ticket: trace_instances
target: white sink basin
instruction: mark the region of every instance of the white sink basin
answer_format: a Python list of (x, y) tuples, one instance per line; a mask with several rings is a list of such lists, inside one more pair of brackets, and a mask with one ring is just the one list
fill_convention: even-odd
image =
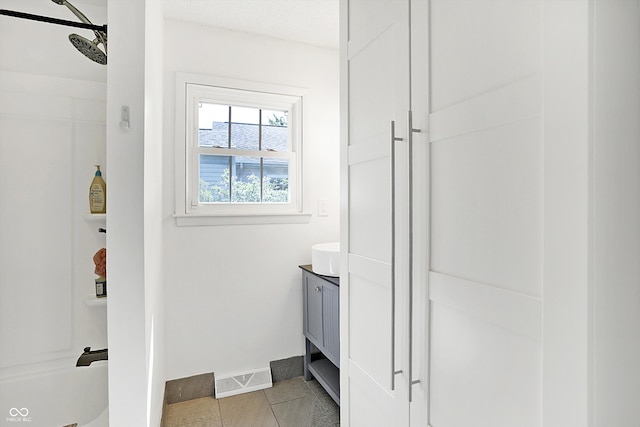
[(331, 243), (317, 244), (312, 246), (312, 269), (314, 273), (327, 276), (339, 277), (340, 273), (340, 242), (333, 242)]

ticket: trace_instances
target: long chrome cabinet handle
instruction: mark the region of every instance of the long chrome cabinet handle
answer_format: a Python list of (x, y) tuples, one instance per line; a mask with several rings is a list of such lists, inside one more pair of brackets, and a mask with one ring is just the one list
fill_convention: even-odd
[(390, 157), (391, 214), (391, 391), (395, 391), (395, 375), (403, 372), (400, 370), (396, 371), (395, 366), (395, 298), (396, 294), (395, 283), (395, 242), (396, 238), (395, 227), (395, 143), (398, 141), (403, 141), (404, 138), (396, 137), (395, 132), (395, 121), (391, 121)]
[(409, 329), (408, 333), (409, 337), (409, 362), (408, 367), (409, 389), (409, 402), (412, 402), (412, 389), (413, 385), (420, 383), (420, 380), (413, 380), (413, 352), (413, 284), (413, 196), (413, 133), (418, 133), (422, 130), (413, 128), (412, 110), (408, 111), (408, 144), (409, 158), (408, 171), (409, 175), (408, 184), (409, 201), (408, 205), (409, 213), (409, 237), (408, 235), (409, 255), (408, 263), (409, 273), (408, 283), (409, 289)]

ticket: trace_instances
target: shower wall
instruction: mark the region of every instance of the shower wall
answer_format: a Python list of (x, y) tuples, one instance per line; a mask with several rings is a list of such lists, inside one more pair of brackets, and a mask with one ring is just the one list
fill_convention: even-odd
[[(105, 157), (105, 128), (106, 70), (82, 56), (67, 42), (68, 28), (2, 16), (0, 27), (0, 340), (0, 380), (41, 370), (73, 365), (85, 346), (106, 347), (106, 307), (91, 305), (94, 292), (93, 253), (105, 244), (105, 236), (96, 231), (105, 222), (88, 216), (88, 187), (93, 175), (94, 164), (101, 164), (108, 182), (108, 168)], [(54, 4), (0, 0), (0, 8), (71, 19)], [(100, 8), (88, 8), (76, 2), (90, 18), (100, 22)]]

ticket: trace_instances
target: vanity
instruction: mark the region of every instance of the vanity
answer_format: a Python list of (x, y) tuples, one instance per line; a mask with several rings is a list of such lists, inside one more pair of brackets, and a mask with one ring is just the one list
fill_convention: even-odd
[(307, 382), (314, 377), (318, 382), (336, 402), (340, 405), (340, 375), (339, 371), (340, 361), (339, 297), (339, 278), (321, 275), (313, 272), (311, 265), (301, 265), (302, 273), (303, 303), (303, 331), (305, 338), (304, 377)]

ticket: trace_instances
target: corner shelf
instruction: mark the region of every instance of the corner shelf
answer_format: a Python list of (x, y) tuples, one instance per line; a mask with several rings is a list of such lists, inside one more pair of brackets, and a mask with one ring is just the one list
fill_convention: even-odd
[(107, 297), (98, 298), (93, 295), (91, 295), (84, 298), (84, 304), (89, 307), (106, 307), (107, 303)]

